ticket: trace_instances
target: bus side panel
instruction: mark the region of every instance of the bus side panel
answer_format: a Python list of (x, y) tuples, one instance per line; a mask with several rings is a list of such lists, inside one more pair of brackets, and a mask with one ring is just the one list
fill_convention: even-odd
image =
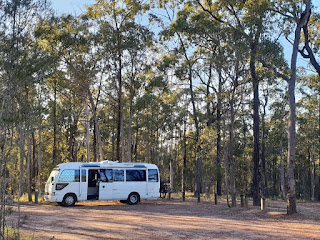
[(77, 197), (78, 201), (79, 199), (79, 182), (59, 182), (55, 185), (64, 184), (69, 184), (61, 190), (55, 190), (56, 202), (62, 202), (64, 197), (67, 193), (74, 193)]
[(112, 190), (113, 194), (113, 199), (116, 200), (125, 200), (127, 199), (129, 194), (130, 194), (131, 189), (130, 188), (126, 182), (122, 181), (123, 182), (113, 182), (113, 186)]
[(83, 168), (80, 168), (80, 177), (79, 192), (78, 201), (83, 201), (87, 200), (88, 190), (88, 179), (87, 174), (88, 176), (88, 170)]
[(127, 197), (132, 192), (136, 192), (140, 195), (140, 199), (146, 199), (148, 197), (147, 192), (147, 182), (145, 181), (138, 182), (138, 181), (136, 182), (126, 182), (125, 187)]
[(160, 182), (148, 182), (148, 197), (146, 198), (151, 199), (156, 199), (160, 197), (159, 189), (160, 187)]

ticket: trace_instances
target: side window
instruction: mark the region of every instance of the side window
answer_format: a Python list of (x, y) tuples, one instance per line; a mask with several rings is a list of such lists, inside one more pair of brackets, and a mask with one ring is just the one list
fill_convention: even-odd
[(60, 176), (59, 177), (58, 182), (80, 182), (80, 170), (63, 170)]
[(118, 181), (116, 182), (124, 181), (124, 170), (113, 170), (113, 180), (114, 182)]
[(146, 171), (144, 170), (126, 170), (126, 181), (146, 181)]
[(86, 169), (82, 169), (81, 172), (81, 182), (86, 182)]
[(148, 169), (148, 181), (151, 182), (158, 182), (158, 173), (157, 169)]
[(112, 182), (113, 180), (113, 170), (111, 169), (101, 169), (100, 172), (100, 180), (103, 182)]

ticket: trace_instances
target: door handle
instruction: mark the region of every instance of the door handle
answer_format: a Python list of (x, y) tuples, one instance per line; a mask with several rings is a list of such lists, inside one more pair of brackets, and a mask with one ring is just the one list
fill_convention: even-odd
[(105, 188), (105, 186), (102, 186), (102, 188)]

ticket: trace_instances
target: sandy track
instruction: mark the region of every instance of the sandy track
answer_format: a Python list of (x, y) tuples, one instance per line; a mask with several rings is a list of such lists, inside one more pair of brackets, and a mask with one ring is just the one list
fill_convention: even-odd
[(240, 207), (229, 209), (225, 203), (216, 205), (206, 202), (198, 204), (194, 201), (183, 202), (179, 201), (164, 201), (148, 201), (132, 206), (121, 204), (117, 202), (81, 202), (70, 208), (66, 208), (55, 205), (21, 205), (21, 215), (27, 217), (27, 221), (23, 224), (22, 230), (37, 239), (146, 239), (272, 239), (320, 239), (320, 204), (313, 204), (299, 203), (298, 208), (299, 214), (290, 217), (284, 214), (286, 207), (284, 202), (274, 201), (268, 204), (267, 212), (262, 212), (256, 207), (250, 207), (248, 211)]

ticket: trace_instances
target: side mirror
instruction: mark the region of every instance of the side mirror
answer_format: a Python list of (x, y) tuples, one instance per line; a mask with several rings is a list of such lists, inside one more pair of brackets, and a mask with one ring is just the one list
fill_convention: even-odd
[(51, 178), (51, 182), (54, 182), (54, 177), (52, 176)]

